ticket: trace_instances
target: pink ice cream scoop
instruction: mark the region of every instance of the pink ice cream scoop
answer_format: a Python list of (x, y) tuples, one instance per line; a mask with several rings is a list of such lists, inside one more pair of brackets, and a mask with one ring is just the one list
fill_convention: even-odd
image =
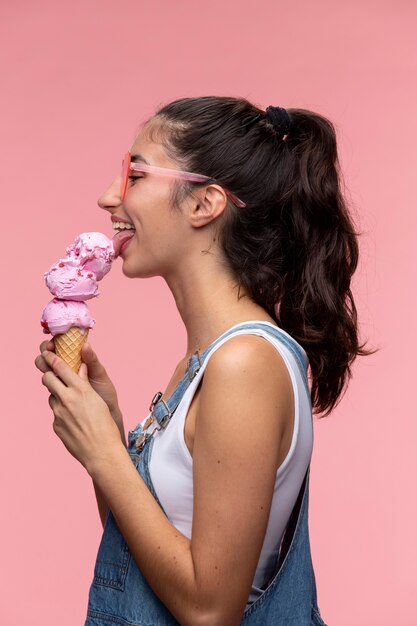
[(88, 306), (84, 302), (68, 300), (63, 300), (55, 298), (47, 304), (42, 313), (41, 324), (43, 328), (43, 332), (52, 334), (53, 336), (66, 333), (72, 327), (77, 327), (84, 330), (92, 328), (96, 321), (91, 316)]
[(86, 271), (84, 265), (82, 269), (76, 265), (72, 265), (71, 261), (64, 260), (52, 266), (44, 275), (45, 282), (52, 295), (61, 299), (68, 299), (78, 301), (84, 301), (99, 295), (96, 278), (94, 272)]
[(73, 243), (66, 248), (67, 255), (66, 259), (61, 259), (43, 274), (48, 288), (55, 297), (62, 299), (67, 299), (83, 301), (99, 295), (97, 284), (110, 270), (115, 256), (115, 250), (112, 240), (102, 233), (96, 232), (87, 232), (77, 236)]
[(115, 251), (113, 243), (106, 235), (98, 232), (87, 232), (79, 235), (70, 246), (66, 247), (67, 259), (73, 262), (79, 263), (82, 268), (88, 272), (93, 272), (97, 281), (100, 281), (111, 269), (112, 263), (115, 258)]

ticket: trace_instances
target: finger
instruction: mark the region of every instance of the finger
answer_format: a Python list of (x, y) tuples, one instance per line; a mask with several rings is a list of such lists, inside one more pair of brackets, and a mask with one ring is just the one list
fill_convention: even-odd
[(80, 367), (78, 374), (82, 380), (88, 382), (89, 379), (88, 374), (88, 366), (83, 362)]
[(92, 348), (90, 343), (87, 342), (83, 345), (81, 355), (82, 361), (88, 365), (89, 375), (94, 378), (100, 377), (101, 378), (106, 375), (106, 371), (104, 367), (99, 360), (96, 354)]
[(41, 343), (39, 349), (41, 353), (46, 350), (53, 351), (54, 351), (55, 347), (53, 339), (49, 340), (46, 340)]
[(40, 371), (44, 373), (48, 371), (51, 371), (51, 369), (46, 363), (42, 355), (38, 355), (34, 361), (35, 365)]
[(54, 407), (56, 403), (56, 399), (51, 393), (48, 398), (48, 403), (51, 409), (54, 410)]
[(97, 356), (97, 355), (92, 348), (91, 344), (88, 341), (83, 345), (81, 354), (83, 361), (95, 367), (100, 366), (101, 366), (101, 364)]
[[(54, 374), (68, 387), (79, 387), (80, 383), (80, 377), (59, 357), (53, 352), (47, 351), (43, 351), (42, 355), (46, 363), (51, 369)], [(49, 373), (47, 372), (44, 376)], [(65, 386), (62, 387), (65, 389)]]
[[(36, 367), (43, 372), (51, 371), (51, 368), (47, 364), (42, 355), (37, 356), (34, 362)], [(53, 351), (55, 350), (55, 347), (53, 339), (43, 341), (40, 345), (40, 349), (41, 353), (46, 350)]]
[(61, 380), (57, 376), (53, 371), (49, 371), (44, 373), (42, 377), (42, 384), (48, 389), (50, 393), (62, 402), (67, 388)]

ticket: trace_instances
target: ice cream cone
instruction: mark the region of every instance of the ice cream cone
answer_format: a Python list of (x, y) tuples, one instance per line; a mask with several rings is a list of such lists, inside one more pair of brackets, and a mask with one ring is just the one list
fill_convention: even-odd
[(77, 374), (81, 365), (81, 353), (82, 347), (88, 336), (88, 329), (82, 329), (78, 327), (71, 327), (66, 333), (54, 335), (55, 353), (61, 358), (62, 358)]

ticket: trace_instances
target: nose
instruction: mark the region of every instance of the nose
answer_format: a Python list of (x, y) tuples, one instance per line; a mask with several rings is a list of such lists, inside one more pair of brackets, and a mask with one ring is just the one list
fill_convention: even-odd
[(108, 188), (98, 197), (97, 203), (99, 207), (112, 213), (122, 204), (122, 200), (120, 190), (121, 180), (121, 176), (115, 178)]

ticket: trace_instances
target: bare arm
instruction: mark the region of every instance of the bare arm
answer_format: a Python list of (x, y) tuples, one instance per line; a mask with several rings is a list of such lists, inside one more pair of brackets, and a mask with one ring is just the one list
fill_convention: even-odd
[(122, 446), (110, 452), (111, 456), (91, 464), (87, 469), (109, 504), (119, 527), (138, 565), (154, 592), (183, 626), (238, 626), (242, 618), (264, 539), (270, 511), (283, 431), (291, 415), (292, 387), (286, 366), (274, 347), (262, 337), (252, 335), (232, 338), (212, 355), (205, 371), (200, 396), (193, 451), (194, 511), (191, 542), (170, 523), (151, 494)]
[[(89, 382), (94, 389), (106, 403), (115, 422), (118, 427), (123, 445), (127, 448), (123, 422), (123, 417), (118, 406), (117, 393), (115, 388), (107, 373), (90, 344), (87, 341), (82, 348), (82, 357), (83, 361), (88, 367)], [(101, 521), (104, 528), (108, 509), (108, 505), (102, 491), (93, 479), (94, 488)], [(35, 365), (41, 372), (45, 373), (51, 370), (40, 353), (35, 360)], [(40, 345), (40, 352), (47, 350), (55, 351), (55, 347), (53, 339), (43, 341)]]
[[(108, 510), (108, 505), (104, 495), (100, 488), (99, 488), (97, 484), (93, 479), (93, 484), (99, 513), (103, 528), (104, 528), (107, 514)], [(111, 412), (112, 416), (118, 427), (120, 432), (122, 442), (125, 448), (127, 445), (123, 423), (123, 418), (121, 413), (119, 409), (115, 409), (115, 410)]]

